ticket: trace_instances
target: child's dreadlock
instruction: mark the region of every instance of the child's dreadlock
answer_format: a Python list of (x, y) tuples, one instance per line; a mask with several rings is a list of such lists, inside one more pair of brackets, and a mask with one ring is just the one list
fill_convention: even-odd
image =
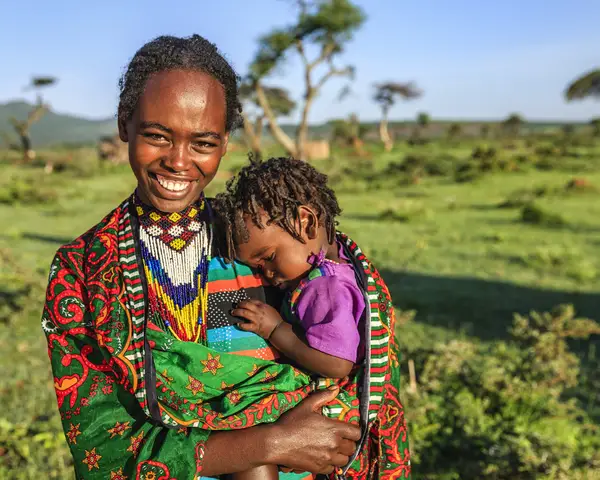
[(233, 178), (227, 182), (226, 193), (218, 194), (213, 205), (222, 223), (226, 239), (227, 251), (221, 253), (229, 260), (235, 259), (235, 244), (248, 241), (248, 232), (243, 220), (248, 216), (257, 227), (265, 228), (260, 214), (264, 211), (268, 218), (266, 225), (275, 224), (285, 230), (297, 240), (304, 243), (299, 230), (299, 207), (303, 205), (311, 207), (315, 211), (320, 225), (326, 228), (329, 242), (333, 242), (337, 225), (336, 218), (341, 212), (334, 191), (327, 186), (327, 176), (319, 172), (306, 162), (290, 158), (271, 158), (263, 162), (250, 157), (250, 164), (246, 166)]

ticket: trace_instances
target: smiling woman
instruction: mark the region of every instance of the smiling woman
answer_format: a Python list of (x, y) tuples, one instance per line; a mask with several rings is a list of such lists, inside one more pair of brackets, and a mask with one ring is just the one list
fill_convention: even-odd
[(119, 118), (119, 132), (122, 140), (129, 143), (130, 163), (138, 181), (138, 194), (141, 200), (164, 212), (177, 212), (196, 201), (217, 172), (222, 156), (226, 153), (229, 135), (226, 129), (225, 91), (222, 84), (209, 74), (199, 71), (177, 69), (158, 73), (149, 78), (135, 110), (129, 119)]
[(212, 43), (197, 35), (188, 38), (158, 37), (137, 51), (121, 81), (118, 127), (121, 139), (129, 144), (129, 160), (138, 184), (135, 192), (90, 230), (59, 249), (51, 266), (42, 326), (46, 333), (59, 409), (78, 479), (200, 478), (239, 472), (263, 465), (279, 465), (308, 474), (281, 474), (282, 478), (311, 478), (318, 473), (330, 473), (347, 464), (361, 434), (359, 427), (320, 415), (321, 407), (335, 398), (337, 389), (314, 392), (315, 386), (308, 375), (289, 365), (273, 361), (278, 354), (259, 336), (234, 328), (239, 320), (230, 315), (233, 305), (244, 299), (268, 300), (277, 308), (279, 296), (247, 267), (222, 261), (210, 204), (202, 192), (213, 179), (226, 152), (230, 132), (240, 124), (237, 75)]

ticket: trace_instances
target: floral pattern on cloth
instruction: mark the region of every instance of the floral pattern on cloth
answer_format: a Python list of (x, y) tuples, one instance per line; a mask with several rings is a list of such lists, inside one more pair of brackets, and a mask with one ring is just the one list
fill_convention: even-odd
[[(91, 230), (58, 251), (51, 266), (42, 326), (47, 338), (57, 400), (66, 438), (72, 453), (77, 478), (86, 479), (194, 479), (201, 478), (204, 446), (212, 430), (243, 428), (277, 419), (282, 413), (295, 406), (312, 391), (311, 378), (293, 367), (267, 360), (219, 352), (200, 344), (178, 341), (145, 319), (145, 300), (127, 200)], [(389, 361), (377, 365), (385, 382), (373, 386), (369, 416), (369, 441), (364, 442), (359, 456), (348, 473), (349, 478), (409, 478), (410, 466), (402, 407), (397, 398), (398, 359), (393, 337), (389, 336), (389, 342), (378, 346), (381, 355), (389, 353)], [(388, 331), (393, 332), (393, 311), (384, 282), (373, 273), (369, 285), (375, 299), (381, 292), (387, 302), (383, 309), (377, 301), (370, 306), (377, 311)]]

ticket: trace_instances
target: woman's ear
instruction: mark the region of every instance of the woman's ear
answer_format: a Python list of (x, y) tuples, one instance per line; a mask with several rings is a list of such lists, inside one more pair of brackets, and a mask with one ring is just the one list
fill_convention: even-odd
[(302, 237), (311, 240), (315, 239), (317, 237), (318, 233), (319, 224), (317, 216), (313, 209), (307, 206), (300, 206), (298, 210)]
[(118, 122), (118, 131), (120, 140), (124, 142), (128, 142), (127, 126), (125, 122), (121, 119), (119, 119)]
[(227, 132), (223, 140), (221, 149), (222, 151), (221, 155), (222, 157), (226, 155), (227, 154), (229, 138), (231, 133)]

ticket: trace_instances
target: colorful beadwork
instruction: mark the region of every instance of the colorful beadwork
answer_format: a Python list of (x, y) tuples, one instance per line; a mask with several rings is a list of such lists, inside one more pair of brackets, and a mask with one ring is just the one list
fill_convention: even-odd
[(149, 310), (179, 340), (196, 342), (200, 339), (206, 342), (206, 322), (208, 306), (208, 291), (207, 284), (212, 234), (210, 223), (201, 217), (206, 207), (203, 197), (197, 204), (189, 206), (183, 212), (164, 213), (145, 205), (136, 197), (136, 210), (139, 220), (140, 249), (144, 272), (147, 279)]

